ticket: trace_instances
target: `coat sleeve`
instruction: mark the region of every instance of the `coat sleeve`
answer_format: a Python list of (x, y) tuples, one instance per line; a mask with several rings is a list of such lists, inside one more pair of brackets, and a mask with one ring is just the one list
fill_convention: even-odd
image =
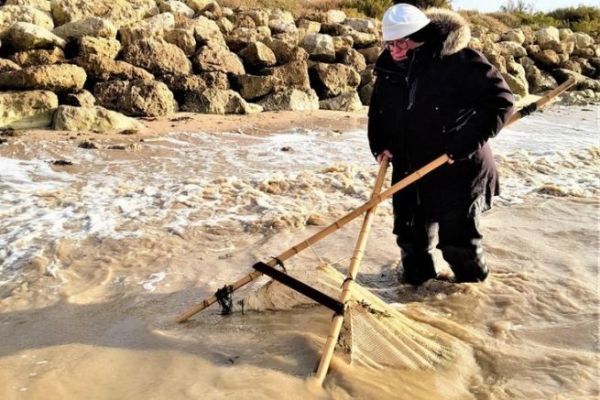
[(374, 89), (371, 96), (368, 115), (368, 137), (371, 153), (376, 157), (386, 149), (386, 146), (384, 136), (384, 131), (382, 130), (381, 111), (380, 104), (381, 106), (381, 101), (380, 78), (377, 78), (374, 85)]
[(464, 64), (465, 80), (467, 93), (471, 93), (473, 114), (455, 134), (448, 144), (446, 150), (450, 157), (457, 160), (469, 158), (485, 144), (487, 140), (497, 135), (513, 112), (514, 98), (508, 86), (497, 69), (486, 60), (484, 56), (474, 50), (466, 49)]

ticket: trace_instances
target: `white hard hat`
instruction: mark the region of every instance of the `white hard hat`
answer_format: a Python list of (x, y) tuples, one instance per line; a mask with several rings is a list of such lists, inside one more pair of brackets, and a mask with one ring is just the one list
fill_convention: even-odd
[(430, 21), (424, 13), (416, 7), (408, 4), (396, 4), (386, 10), (382, 21), (383, 41), (391, 41), (404, 38), (418, 31), (428, 25)]

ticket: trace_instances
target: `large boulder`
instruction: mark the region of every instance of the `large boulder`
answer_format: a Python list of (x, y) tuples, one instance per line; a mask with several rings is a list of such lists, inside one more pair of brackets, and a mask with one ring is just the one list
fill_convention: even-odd
[(320, 22), (327, 24), (341, 24), (345, 22), (347, 17), (344, 11), (338, 10), (332, 9), (334, 10), (329, 10), (323, 14), (322, 14)]
[(162, 13), (139, 22), (122, 27), (119, 30), (121, 44), (124, 46), (131, 44), (143, 39), (149, 39), (153, 38), (158, 39), (163, 38), (165, 31), (167, 31), (175, 28), (175, 18), (173, 14), (169, 13)]
[(236, 82), (240, 95), (246, 100), (253, 100), (267, 95), (273, 91), (276, 85), (276, 79), (272, 76), (241, 75), (236, 78)]
[(165, 13), (168, 12), (174, 15), (182, 15), (190, 18), (194, 18), (195, 12), (193, 9), (183, 2), (174, 0), (159, 0), (157, 3), (161, 13)]
[(117, 29), (113, 23), (106, 19), (98, 17), (89, 17), (83, 19), (67, 23), (58, 27), (53, 30), (54, 34), (65, 39), (70, 38), (80, 38), (87, 36), (97, 38), (104, 38), (113, 39), (116, 37)]
[(507, 63), (507, 70), (511, 77), (511, 82), (507, 81), (512, 91), (520, 96), (524, 97), (528, 95), (529, 91), (529, 86), (528, 82), (525, 68), (520, 64), (511, 59)]
[(292, 45), (282, 40), (276, 39), (272, 39), (266, 42), (266, 44), (273, 52), (275, 54), (277, 62), (280, 64), (285, 64), (296, 61), (304, 61), (308, 60), (308, 54), (303, 48)]
[(565, 69), (558, 68), (551, 71), (551, 73), (557, 81), (560, 84), (564, 82), (570, 78), (574, 78), (576, 80), (576, 84), (575, 89), (580, 90), (591, 90), (595, 92), (600, 92), (600, 80), (591, 79), (579, 73)]
[(560, 33), (558, 29), (554, 27), (547, 27), (539, 30), (535, 32), (535, 40), (542, 50), (553, 49), (558, 45), (560, 45)]
[(123, 61), (117, 61), (111, 58), (94, 55), (87, 55), (75, 59), (74, 62), (85, 70), (89, 78), (95, 81), (128, 80), (153, 80), (155, 76), (145, 70)]
[(18, 64), (11, 60), (5, 59), (0, 59), (0, 73), (20, 70), (21, 68)]
[(308, 71), (308, 67), (306, 61), (296, 61), (276, 67), (267, 68), (261, 71), (263, 75), (269, 75), (274, 77), (276, 83), (276, 87), (281, 88), (287, 87), (301, 89), (310, 89), (310, 81)]
[(324, 34), (306, 34), (301, 45), (307, 52), (312, 60), (326, 62), (334, 62), (336, 57), (335, 47), (332, 36)]
[(191, 92), (201, 92), (209, 88), (225, 90), (229, 89), (229, 82), (225, 73), (214, 72), (212, 73), (205, 73), (198, 75), (181, 75), (177, 76), (173, 75), (169, 75), (162, 77), (163, 81), (173, 93), (178, 103), (183, 104), (185, 101), (185, 96)]
[(59, 48), (54, 48), (50, 50), (41, 49), (18, 52), (11, 55), (10, 59), (22, 67), (26, 67), (38, 65), (46, 65), (59, 64), (65, 62), (65, 55), (63, 50)]
[(264, 41), (262, 35), (255, 29), (238, 27), (228, 34), (225, 39), (228, 48), (232, 51), (237, 53), (245, 48), (249, 45), (258, 41)]
[(525, 67), (527, 75), (528, 82), (530, 87), (530, 93), (535, 94), (539, 94), (555, 88), (558, 86), (556, 79), (548, 73), (542, 71), (534, 65), (530, 65)]
[(574, 34), (575, 43), (575, 47), (578, 51), (579, 50), (585, 49), (593, 46), (594, 44), (594, 39), (589, 35), (585, 33), (579, 32), (578, 32)]
[(96, 0), (92, 1), (86, 0), (54, 0), (52, 3), (52, 15), (57, 26), (94, 16), (104, 18), (113, 22), (118, 29), (121, 26), (136, 22), (148, 17), (158, 14), (159, 11), (155, 0)]
[(527, 56), (527, 52), (525, 48), (519, 44), (515, 42), (511, 41), (502, 41), (504, 42), (499, 42), (495, 44), (496, 50), (504, 57), (510, 57), (519, 58)]
[(321, 109), (325, 110), (342, 111), (348, 112), (361, 110), (363, 106), (360, 98), (356, 91), (351, 91), (332, 98), (321, 100), (319, 104)]
[(351, 36), (354, 42), (355, 48), (366, 48), (371, 47), (381, 41), (377, 34), (361, 32), (355, 30), (349, 27), (343, 26), (347, 29), (343, 29), (340, 36), (346, 35)]
[(197, 42), (194, 35), (192, 31), (185, 29), (172, 29), (164, 33), (164, 40), (178, 47), (189, 57), (195, 53), (197, 45)]
[(259, 68), (263, 67), (267, 67), (275, 65), (277, 61), (276, 57), (273, 51), (267, 46), (261, 42), (256, 42), (249, 45), (238, 54), (244, 61), (248, 66)]
[(382, 52), (383, 48), (376, 46), (375, 47), (371, 47), (357, 50), (365, 57), (365, 59), (368, 65), (373, 64), (376, 62)]
[(185, 0), (186, 5), (191, 8), (194, 12), (198, 13), (203, 12), (212, 1), (213, 0)]
[(21, 129), (42, 128), (50, 126), (53, 113), (58, 106), (58, 97), (53, 93), (49, 91), (16, 91), (14, 92), (0, 92), (0, 129)]
[(316, 90), (320, 98), (328, 98), (335, 97), (348, 92), (355, 92), (361, 80), (359, 73), (352, 68), (342, 64), (332, 64), (318, 63), (309, 70), (311, 85)]
[(6, 5), (10, 5), (29, 6), (34, 7), (38, 9), (47, 13), (51, 12), (51, 0), (7, 0), (3, 3)]
[(253, 9), (249, 10), (242, 10), (238, 12), (238, 17), (240, 20), (246, 18), (246, 17), (252, 20), (254, 27), (263, 26), (268, 26), (270, 15), (270, 11), (263, 9)]
[(219, 46), (225, 46), (225, 39), (217, 23), (203, 16), (199, 16), (199, 17), (195, 19), (193, 25), (193, 29), (196, 40), (199, 45), (207, 45), (212, 47)]
[(242, 62), (238, 56), (225, 48), (220, 46), (214, 47), (205, 46), (198, 51), (192, 58), (192, 60), (194, 67), (197, 72), (223, 72), (228, 74), (239, 75), (245, 74), (245, 70)]
[(92, 131), (96, 132), (119, 131), (129, 129), (139, 129), (144, 126), (134, 119), (114, 111), (108, 110), (102, 107), (77, 107), (65, 105), (61, 105), (56, 111), (53, 118), (52, 125), (54, 130), (79, 131)]
[(378, 27), (379, 23), (377, 20), (369, 18), (348, 18), (342, 23), (348, 26), (358, 32), (373, 34), (378, 34)]
[(259, 104), (263, 107), (264, 111), (279, 111), (283, 110), (298, 111), (309, 111), (319, 109), (319, 99), (316, 93), (311, 89), (302, 90), (291, 88), (286, 88), (279, 91), (275, 92), (261, 100)]
[(337, 58), (338, 62), (349, 66), (353, 68), (360, 73), (362, 71), (367, 67), (367, 64), (365, 58), (361, 53), (354, 49), (349, 49), (340, 53)]
[(94, 55), (111, 59), (115, 59), (121, 50), (121, 45), (119, 41), (115, 39), (105, 38), (100, 37), (98, 38), (90, 36), (85, 36), (78, 40), (78, 54), (84, 57), (90, 55)]
[(61, 105), (67, 105), (79, 107), (91, 107), (95, 106), (96, 101), (93, 95), (89, 91), (85, 90), (79, 90), (79, 91), (68, 93), (61, 99)]
[(513, 29), (503, 33), (501, 36), (501, 40), (503, 41), (507, 41), (517, 43), (518, 45), (522, 45), (525, 43), (526, 37), (522, 29)]
[(321, 23), (319, 22), (306, 19), (302, 19), (298, 21), (298, 28), (304, 32), (304, 34), (319, 33), (321, 29)]
[(115, 110), (131, 116), (149, 116), (153, 117), (166, 115), (174, 113), (177, 109), (177, 104), (172, 93), (164, 83), (155, 81), (135, 80), (137, 81), (112, 81), (100, 83), (96, 85), (93, 92), (98, 104), (107, 108)]
[(536, 61), (539, 64), (546, 68), (552, 68), (558, 66), (561, 62), (559, 55), (553, 50), (542, 50), (539, 46), (535, 45), (527, 46), (527, 51), (530, 57)]
[(19, 22), (24, 22), (33, 24), (51, 31), (55, 27), (52, 18), (45, 12), (31, 6), (7, 5), (1, 7), (0, 8), (0, 39), (4, 39), (13, 24)]
[(12, 25), (7, 34), (6, 40), (15, 50), (29, 50), (41, 48), (58, 47), (63, 48), (66, 44), (65, 40), (53, 34), (53, 33), (46, 29), (30, 23), (19, 22)]
[(247, 103), (237, 92), (231, 90), (207, 89), (200, 92), (191, 92), (186, 95), (185, 103), (182, 107), (183, 111), (213, 114), (243, 114), (254, 113), (262, 111), (262, 107), (254, 104)]
[(162, 40), (145, 39), (136, 42), (124, 47), (122, 51), (122, 58), (129, 63), (147, 70), (155, 74), (161, 75), (165, 74), (186, 75), (192, 73), (192, 65), (183, 51), (179, 47)]
[(0, 74), (0, 89), (12, 89), (21, 90), (36, 89), (51, 90), (57, 92), (77, 90), (83, 88), (86, 78), (86, 74), (84, 70), (77, 65), (63, 64), (61, 65), (45, 65), (28, 67), (17, 71), (7, 72)]
[(334, 36), (333, 38), (333, 42), (336, 55), (338, 56), (343, 53), (353, 48), (354, 42), (351, 36), (345, 35), (347, 36)]
[(507, 74), (502, 74), (506, 82), (510, 88), (513, 93), (521, 98), (527, 96), (528, 92), (528, 84), (527, 80), (524, 80), (517, 76), (506, 73)]

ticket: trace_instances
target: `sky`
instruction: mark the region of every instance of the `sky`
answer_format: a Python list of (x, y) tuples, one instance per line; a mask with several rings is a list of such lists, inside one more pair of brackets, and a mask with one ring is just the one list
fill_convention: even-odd
[[(535, 11), (550, 11), (558, 8), (571, 7), (581, 5), (600, 7), (600, 0), (526, 0), (527, 3), (533, 4)], [(452, 0), (453, 9), (474, 9), (485, 12), (496, 11), (500, 8), (500, 6), (507, 2), (504, 0)]]

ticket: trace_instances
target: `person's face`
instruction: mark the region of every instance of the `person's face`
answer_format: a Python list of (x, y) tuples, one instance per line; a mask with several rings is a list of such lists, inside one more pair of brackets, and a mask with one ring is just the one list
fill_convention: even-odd
[(419, 43), (414, 41), (410, 39), (396, 39), (398, 40), (388, 41), (384, 43), (385, 47), (390, 51), (392, 58), (396, 61), (401, 61), (407, 58), (407, 53), (411, 50), (416, 48), (422, 45), (424, 43)]

